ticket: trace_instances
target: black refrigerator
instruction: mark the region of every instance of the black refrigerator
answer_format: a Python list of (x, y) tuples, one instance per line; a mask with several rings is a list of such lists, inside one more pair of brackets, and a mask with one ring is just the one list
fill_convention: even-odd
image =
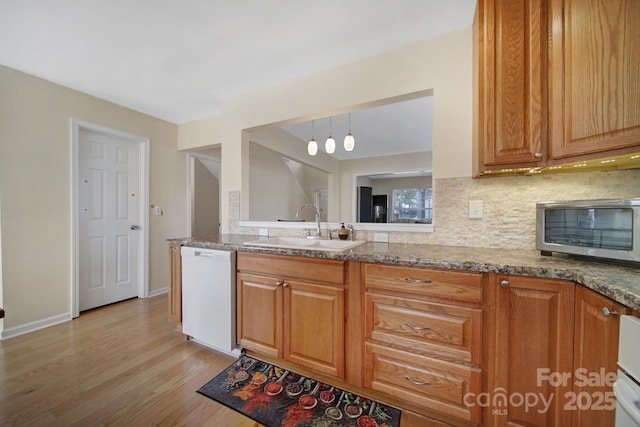
[(372, 187), (358, 186), (357, 189), (357, 200), (358, 204), (357, 209), (357, 222), (373, 222), (373, 200)]
[(357, 186), (357, 213), (358, 211), (357, 222), (364, 222), (387, 223), (388, 195), (373, 195), (373, 191), (372, 187), (362, 186)]

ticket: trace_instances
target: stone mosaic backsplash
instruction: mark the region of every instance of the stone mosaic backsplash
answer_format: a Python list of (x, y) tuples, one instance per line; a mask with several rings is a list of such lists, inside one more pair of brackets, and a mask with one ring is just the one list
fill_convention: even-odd
[[(434, 183), (434, 233), (388, 232), (389, 242), (511, 249), (535, 249), (535, 205), (538, 201), (561, 200), (598, 199), (612, 198), (617, 199), (640, 198), (640, 169), (632, 170), (589, 172), (507, 177), (496, 177), (473, 179), (469, 177), (436, 179)], [(238, 226), (240, 192), (230, 192), (230, 233), (247, 234), (259, 234), (257, 229)], [(468, 219), (468, 204), (469, 200), (483, 200), (483, 219)], [(289, 235), (299, 233), (299, 230), (271, 229), (269, 235)], [(357, 240), (373, 240), (373, 232), (358, 231), (356, 226)]]

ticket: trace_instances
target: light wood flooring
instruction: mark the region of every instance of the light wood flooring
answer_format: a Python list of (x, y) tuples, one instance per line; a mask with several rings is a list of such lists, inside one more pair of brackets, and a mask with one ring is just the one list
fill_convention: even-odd
[[(182, 426), (261, 427), (258, 423), (195, 392), (236, 359), (187, 340), (168, 321), (168, 301), (165, 295), (147, 299), (134, 299), (83, 313), (77, 319), (24, 335), (0, 341), (0, 427), (77, 426)], [(445, 424), (403, 411), (401, 427), (445, 426)]]
[(195, 392), (232, 362), (233, 358), (186, 340), (167, 320), (167, 295), (147, 299), (135, 299), (83, 313), (78, 319), (24, 335), (0, 341), (0, 426), (166, 426), (170, 425), (197, 426), (226, 426), (255, 427), (259, 424)]

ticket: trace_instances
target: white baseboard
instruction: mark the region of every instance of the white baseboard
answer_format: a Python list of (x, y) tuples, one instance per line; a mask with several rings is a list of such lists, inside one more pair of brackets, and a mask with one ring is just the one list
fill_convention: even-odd
[(157, 289), (149, 292), (149, 296), (148, 297), (150, 298), (164, 294), (168, 293), (169, 289), (168, 287), (164, 287), (166, 288)]
[[(71, 312), (62, 314), (21, 325), (5, 329), (0, 332), (0, 340), (10, 338), (28, 333), (68, 321), (72, 319)], [(149, 298), (168, 293), (169, 287), (154, 290), (149, 293)]]
[(25, 324), (5, 329), (1, 332), (0, 339), (3, 340), (28, 333), (68, 321), (72, 319), (71, 313), (69, 312)]

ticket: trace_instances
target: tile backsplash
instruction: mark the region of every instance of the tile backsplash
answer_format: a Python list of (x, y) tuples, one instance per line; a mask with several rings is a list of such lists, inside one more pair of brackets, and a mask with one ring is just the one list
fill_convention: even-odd
[[(640, 169), (592, 172), (472, 179), (468, 178), (446, 178), (436, 179), (434, 185), (434, 233), (389, 232), (389, 242), (415, 243), (490, 248), (535, 249), (535, 205), (538, 201), (618, 198), (640, 198)], [(257, 230), (238, 226), (239, 191), (229, 195), (231, 212), (230, 233), (257, 234)], [(469, 200), (483, 200), (483, 217), (479, 219), (468, 219), (468, 204)], [(373, 240), (373, 232), (357, 231), (357, 239)], [(289, 234), (288, 230), (274, 229), (274, 235)]]

